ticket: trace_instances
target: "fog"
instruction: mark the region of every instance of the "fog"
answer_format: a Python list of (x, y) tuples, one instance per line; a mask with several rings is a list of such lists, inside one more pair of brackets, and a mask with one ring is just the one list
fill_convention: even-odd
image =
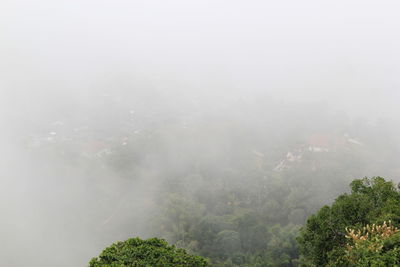
[[(108, 1), (43, 1), (3, 0), (0, 5), (0, 143), (2, 148), (0, 202), (2, 214), (0, 225), (2, 266), (84, 266), (105, 247), (116, 241), (135, 236), (145, 238), (159, 234), (152, 223), (163, 213), (159, 210), (175, 180), (184, 179), (178, 187), (185, 194), (198, 194), (198, 190), (210, 191), (227, 183), (248, 187), (247, 176), (257, 176), (255, 164), (262, 164), (263, 177), (272, 174), (286, 154), (307, 141), (315, 133), (348, 136), (348, 141), (362, 144), (363, 152), (351, 152), (352, 167), (336, 164), (329, 177), (345, 175), (340, 181), (321, 182), (321, 192), (332, 192), (309, 197), (310, 212), (334, 199), (352, 179), (377, 175), (399, 182), (398, 153), (400, 149), (400, 75), (400, 22), (398, 1), (179, 1), (124, 1), (120, 0)], [(303, 179), (295, 174), (288, 175), (294, 182)]]

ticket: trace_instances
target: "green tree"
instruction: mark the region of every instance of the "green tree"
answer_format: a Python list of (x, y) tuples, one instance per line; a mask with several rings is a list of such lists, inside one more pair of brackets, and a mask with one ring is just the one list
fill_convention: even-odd
[(340, 256), (346, 243), (346, 228), (359, 229), (368, 224), (379, 223), (390, 220), (397, 225), (400, 221), (400, 193), (391, 181), (386, 181), (380, 177), (375, 177), (370, 179), (367, 178), (354, 180), (351, 184), (351, 193), (340, 195), (331, 206), (325, 206), (309, 218), (305, 226), (301, 229), (301, 233), (298, 239), (300, 250), (304, 257), (309, 261), (318, 266), (326, 266), (329, 261), (333, 261)]
[(164, 267), (168, 266), (189, 267), (202, 267), (209, 266), (206, 260), (199, 256), (188, 254), (185, 250), (176, 248), (175, 246), (169, 246), (167, 242), (163, 239), (153, 238), (145, 240), (142, 240), (138, 238), (132, 238), (122, 242), (116, 242), (109, 247), (102, 251), (98, 257), (92, 259), (89, 264), (89, 267)]
[(269, 264), (266, 266), (278, 266), (282, 267), (291, 266), (296, 266), (296, 262), (298, 257), (298, 252), (296, 240), (296, 236), (298, 235), (299, 226), (289, 225), (283, 227), (278, 225), (274, 225), (270, 230), (272, 237), (268, 243), (266, 250), (266, 262)]
[(349, 240), (344, 249), (338, 252), (343, 254), (343, 255), (333, 259), (328, 263), (328, 266), (383, 266), (381, 267), (390, 266), (399, 266), (400, 262), (400, 240), (399, 229), (390, 222), (378, 225), (374, 224), (365, 226), (361, 229), (356, 230), (354, 229), (346, 229), (346, 238)]

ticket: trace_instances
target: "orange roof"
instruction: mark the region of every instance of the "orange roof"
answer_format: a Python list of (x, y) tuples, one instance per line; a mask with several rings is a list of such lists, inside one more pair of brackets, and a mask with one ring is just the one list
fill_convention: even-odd
[(309, 145), (314, 147), (318, 147), (327, 148), (331, 147), (332, 140), (332, 136), (327, 134), (313, 134), (309, 139)]

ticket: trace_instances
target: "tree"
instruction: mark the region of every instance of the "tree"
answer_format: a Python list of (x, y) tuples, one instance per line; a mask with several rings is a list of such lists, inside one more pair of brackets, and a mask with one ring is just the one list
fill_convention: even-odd
[(386, 181), (380, 177), (375, 177), (370, 179), (367, 178), (354, 180), (351, 184), (351, 194), (344, 194), (339, 196), (331, 206), (325, 206), (309, 218), (305, 226), (301, 230), (300, 236), (298, 240), (301, 252), (307, 260), (318, 266), (325, 266), (330, 262), (334, 261), (343, 254), (343, 250), (346, 245), (346, 228), (361, 229), (368, 224), (381, 224), (385, 221), (391, 220), (397, 226), (400, 222), (400, 193), (390, 181)]
[(333, 259), (327, 264), (331, 266), (399, 266), (400, 262), (400, 240), (399, 229), (392, 225), (391, 221), (378, 225), (374, 224), (365, 226), (361, 229), (356, 230), (354, 229), (346, 229), (346, 238), (349, 240), (344, 249), (338, 252), (343, 254), (343, 255)]
[(163, 239), (153, 238), (145, 240), (142, 240), (138, 238), (132, 238), (122, 242), (116, 242), (109, 247), (102, 251), (99, 257), (94, 258), (89, 262), (89, 267), (159, 267), (164, 266), (193, 267), (204, 267), (209, 266), (207, 261), (203, 257), (188, 254), (185, 250), (176, 248), (175, 246), (169, 246), (167, 242)]

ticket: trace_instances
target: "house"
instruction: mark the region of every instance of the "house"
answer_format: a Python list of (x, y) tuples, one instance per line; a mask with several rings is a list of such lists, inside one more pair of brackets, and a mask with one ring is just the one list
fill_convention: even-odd
[(99, 158), (108, 155), (112, 153), (111, 149), (108, 143), (105, 142), (100, 140), (91, 140), (83, 145), (82, 152), (81, 152), (83, 156), (90, 158), (97, 157)]
[(320, 133), (311, 135), (308, 141), (308, 150), (314, 152), (330, 152), (328, 151), (332, 150), (332, 136), (328, 134), (323, 134)]

